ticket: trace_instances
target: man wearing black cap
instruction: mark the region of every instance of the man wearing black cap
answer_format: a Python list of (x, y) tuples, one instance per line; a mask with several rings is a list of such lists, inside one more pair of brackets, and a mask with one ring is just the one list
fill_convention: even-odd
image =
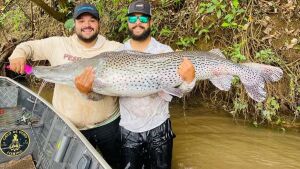
[[(94, 5), (84, 3), (76, 6), (73, 15), (75, 23), (75, 34), (69, 37), (52, 37), (44, 39), (25, 42), (18, 45), (9, 59), (10, 61), (10, 69), (18, 73), (24, 73), (24, 66), (26, 62), (26, 59), (41, 60), (48, 60), (52, 66), (60, 65), (78, 60), (84, 58), (89, 58), (97, 55), (102, 52), (115, 50), (123, 44), (108, 40), (99, 34), (99, 21), (100, 19), (98, 11)], [(106, 96), (102, 99), (98, 101), (94, 101), (87, 98), (76, 89), (65, 85), (56, 84), (55, 87), (52, 102), (55, 109), (62, 115), (71, 121), (75, 125), (76, 125), (92, 144), (94, 146), (99, 148), (106, 161), (113, 167), (117, 166), (119, 159), (119, 144), (118, 140), (119, 134), (119, 110), (117, 102), (117, 98)], [(77, 78), (75, 81), (79, 83), (78, 88), (83, 87), (79, 84), (84, 84), (88, 79)], [(87, 68), (86, 72), (91, 75), (93, 71), (92, 68)]]
[[(120, 121), (121, 133), (121, 168), (139, 169), (143, 168), (154, 169), (170, 169), (171, 167), (172, 151), (174, 134), (172, 130), (169, 112), (169, 103), (173, 97), (165, 93), (157, 93), (159, 94), (138, 98), (120, 97), (119, 99), (121, 119)], [(128, 10), (128, 26), (131, 39), (124, 43), (122, 50), (134, 50), (153, 54), (164, 53), (173, 51), (170, 46), (162, 44), (150, 35), (151, 31), (152, 20), (151, 5), (146, 1), (142, 0), (138, 0), (131, 3)], [(179, 88), (186, 92), (190, 91), (195, 86), (195, 72), (194, 67), (190, 61), (185, 58), (179, 67), (178, 72), (184, 82)]]

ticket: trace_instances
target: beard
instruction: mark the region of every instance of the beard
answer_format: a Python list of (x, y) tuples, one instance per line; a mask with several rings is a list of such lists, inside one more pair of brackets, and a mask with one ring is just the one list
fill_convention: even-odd
[(140, 26), (139, 27), (145, 30), (144, 31), (143, 33), (139, 35), (135, 35), (133, 32), (133, 29), (139, 26), (136, 26), (131, 29), (129, 29), (129, 34), (133, 40), (140, 41), (142, 41), (149, 37), (151, 32), (151, 28), (150, 27), (146, 29), (144, 27)]
[[(88, 43), (92, 42), (96, 39), (97, 39), (99, 31), (96, 30), (92, 35), (88, 37), (84, 37), (81, 32), (82, 32), (82, 28), (80, 31), (76, 31), (76, 36), (77, 34), (78, 38), (84, 42)], [(93, 28), (89, 28), (89, 29), (93, 29), (94, 30)]]

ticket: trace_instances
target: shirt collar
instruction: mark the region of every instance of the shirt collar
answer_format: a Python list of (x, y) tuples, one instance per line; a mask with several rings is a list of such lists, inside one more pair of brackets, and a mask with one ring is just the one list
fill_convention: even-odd
[[(148, 45), (144, 51), (146, 53), (151, 53), (151, 51), (155, 49), (155, 45), (157, 42), (155, 38), (151, 37), (150, 43)], [(135, 50), (131, 47), (130, 43), (131, 39), (130, 39), (124, 43), (126, 49), (133, 50)]]
[[(101, 48), (104, 44), (106, 40), (106, 38), (101, 35), (98, 35), (96, 43), (93, 47), (89, 48), (84, 48), (87, 50), (92, 50)], [(78, 45), (82, 46), (79, 42), (78, 36), (75, 34), (73, 34), (73, 38), (74, 38)]]

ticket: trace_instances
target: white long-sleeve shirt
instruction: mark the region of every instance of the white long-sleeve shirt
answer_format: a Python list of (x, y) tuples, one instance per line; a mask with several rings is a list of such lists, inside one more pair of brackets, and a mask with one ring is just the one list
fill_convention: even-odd
[[(158, 126), (170, 117), (169, 112), (169, 104), (170, 100), (166, 100), (161, 97), (157, 94), (154, 94), (149, 96), (143, 97), (120, 97), (119, 99), (121, 119), (119, 124), (126, 129), (133, 132), (142, 132), (150, 130)], [(173, 51), (170, 46), (162, 44), (155, 39), (151, 37), (151, 42), (145, 50), (144, 52), (147, 53), (157, 54), (162, 53), (171, 52)], [(185, 82), (180, 85), (180, 89), (181, 89), (185, 92), (189, 91), (193, 88), (195, 84), (195, 79), (193, 82), (189, 84), (185, 83)], [(125, 42), (123, 46), (120, 50), (133, 50), (130, 44), (130, 40)]]

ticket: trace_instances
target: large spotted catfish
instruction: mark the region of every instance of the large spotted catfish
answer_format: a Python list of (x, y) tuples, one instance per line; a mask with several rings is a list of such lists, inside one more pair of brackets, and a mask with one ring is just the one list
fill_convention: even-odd
[(266, 93), (264, 89), (265, 82), (272, 81), (270, 82), (278, 81), (282, 76), (283, 72), (280, 68), (268, 65), (253, 63), (236, 64), (226, 59), (219, 49), (214, 49), (208, 52), (190, 51), (173, 52), (160, 54), (149, 54), (131, 51), (105, 52), (98, 55), (92, 58), (84, 59), (71, 63), (52, 67), (38, 66), (33, 68), (33, 74), (37, 77), (50, 82), (70, 85), (74, 86), (74, 82), (75, 76), (79, 75), (83, 71), (85, 67), (90, 66), (94, 67), (95, 71), (95, 79), (92, 90), (97, 93), (104, 95), (117, 96), (142, 97), (156, 93), (163, 95), (168, 94), (181, 97), (182, 93), (177, 87), (183, 82), (177, 72), (178, 67), (185, 56), (194, 64), (196, 73), (196, 79), (199, 80), (209, 79), (215, 86), (221, 90), (228, 91), (231, 86), (231, 82), (234, 76), (238, 76), (250, 97), (259, 103), (266, 98)]

